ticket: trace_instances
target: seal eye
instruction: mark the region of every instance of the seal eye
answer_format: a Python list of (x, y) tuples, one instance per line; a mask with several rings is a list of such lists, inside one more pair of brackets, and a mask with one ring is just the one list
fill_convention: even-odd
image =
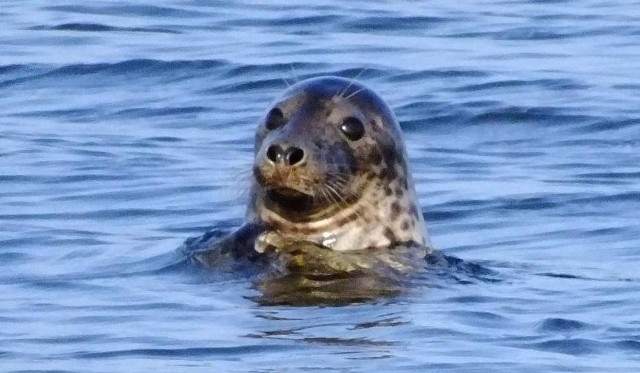
[(269, 113), (267, 116), (266, 121), (266, 127), (268, 130), (272, 130), (277, 128), (283, 125), (286, 121), (282, 112), (279, 108), (273, 108)]
[(347, 117), (343, 122), (340, 129), (343, 133), (349, 140), (354, 141), (361, 139), (363, 137), (365, 129), (363, 123), (358, 119), (354, 117)]

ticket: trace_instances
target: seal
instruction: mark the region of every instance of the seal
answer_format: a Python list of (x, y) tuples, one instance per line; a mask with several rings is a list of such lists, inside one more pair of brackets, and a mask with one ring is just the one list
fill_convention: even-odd
[(407, 161), (407, 154), (398, 122), (387, 104), (372, 90), (360, 83), (337, 77), (320, 77), (303, 81), (291, 87), (269, 107), (258, 127), (255, 139), (254, 175), (247, 214), (247, 221), (261, 225), (288, 241), (307, 241), (338, 251), (358, 250), (404, 244), (427, 245), (428, 241), (423, 219), (418, 207), (416, 193)]
[[(340, 77), (326, 76), (304, 80), (290, 87), (268, 107), (259, 123), (255, 137), (255, 156), (245, 225), (225, 240), (217, 241), (216, 245), (236, 257), (248, 255), (255, 258), (266, 252), (304, 244), (326, 250), (312, 257), (323, 262), (327, 257), (327, 249), (337, 254), (325, 261), (346, 262), (349, 257), (341, 254), (370, 252), (374, 250), (398, 247), (421, 247), (422, 258), (432, 250), (419, 206), (400, 127), (392, 111), (382, 98), (362, 83)], [(200, 262), (212, 262), (210, 239), (200, 242), (210, 253), (197, 256)]]

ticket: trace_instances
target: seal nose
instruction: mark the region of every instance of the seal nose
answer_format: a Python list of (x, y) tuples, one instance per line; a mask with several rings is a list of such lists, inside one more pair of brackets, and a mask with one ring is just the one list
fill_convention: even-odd
[(304, 158), (304, 151), (300, 148), (292, 146), (284, 149), (279, 145), (271, 145), (267, 150), (266, 155), (269, 160), (276, 164), (281, 163), (287, 166), (293, 166), (301, 162)]

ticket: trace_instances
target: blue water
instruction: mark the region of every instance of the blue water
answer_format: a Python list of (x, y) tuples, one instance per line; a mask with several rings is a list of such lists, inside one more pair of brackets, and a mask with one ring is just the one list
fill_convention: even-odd
[[(299, 371), (640, 372), (640, 274), (640, 212), (640, 1), (435, 1), (429, 2), (315, 1), (302, 7), (295, 1), (65, 1), (4, 0), (0, 10), (0, 372), (295, 372)], [(189, 236), (197, 236), (210, 228), (231, 229), (242, 222), (254, 126), (270, 101), (290, 83), (319, 73), (358, 78), (379, 92), (394, 108), (404, 130), (422, 206), (434, 244), (444, 252), (491, 270), (492, 280), (454, 274), (416, 282), (408, 292), (395, 298), (339, 307), (264, 306), (254, 300), (258, 291), (247, 278), (220, 278), (180, 261), (175, 249)]]

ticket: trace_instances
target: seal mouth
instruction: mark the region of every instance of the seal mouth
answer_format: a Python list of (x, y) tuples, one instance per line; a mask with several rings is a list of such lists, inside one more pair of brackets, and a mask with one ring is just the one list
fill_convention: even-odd
[(310, 195), (291, 188), (283, 187), (266, 190), (267, 198), (284, 210), (299, 212), (304, 212), (312, 210), (314, 207), (314, 198)]

